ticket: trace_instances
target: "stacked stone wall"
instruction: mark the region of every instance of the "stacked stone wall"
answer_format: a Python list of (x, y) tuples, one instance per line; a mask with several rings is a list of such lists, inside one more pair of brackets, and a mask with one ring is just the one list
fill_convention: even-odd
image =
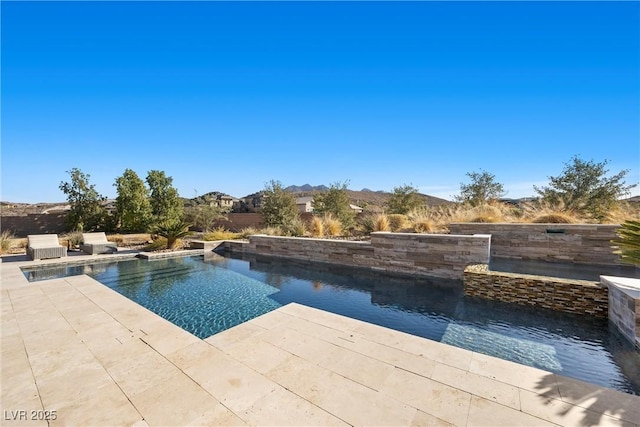
[(609, 319), (625, 337), (635, 344), (640, 351), (640, 280), (635, 279), (604, 276), (600, 278), (609, 289)]
[(377, 265), (383, 265), (387, 269), (398, 272), (439, 277), (462, 278), (465, 267), (481, 259), (489, 260), (490, 236), (482, 235), (469, 236), (437, 234), (400, 233), (377, 232), (371, 234), (371, 244), (374, 249), (374, 259)]
[(488, 263), (490, 236), (465, 236), (401, 233), (387, 233), (381, 232), (372, 234), (370, 242), (254, 235), (249, 237), (249, 243), (245, 245), (225, 244), (225, 249), (286, 258), (359, 267), (398, 273), (414, 274), (428, 276), (461, 279), (465, 268), (469, 264)]
[(599, 317), (608, 317), (608, 290), (606, 286), (597, 282), (531, 275), (489, 271), (486, 264), (467, 266), (464, 272), (464, 295), (480, 297), (510, 303), (529, 305), (580, 314), (587, 314)]
[(616, 238), (615, 230), (620, 226), (607, 224), (525, 224), (503, 223), (454, 223), (449, 225), (450, 233), (461, 234), (491, 234), (491, 256), (495, 257), (556, 262), (611, 265), (622, 265), (619, 255), (615, 254), (610, 241)]

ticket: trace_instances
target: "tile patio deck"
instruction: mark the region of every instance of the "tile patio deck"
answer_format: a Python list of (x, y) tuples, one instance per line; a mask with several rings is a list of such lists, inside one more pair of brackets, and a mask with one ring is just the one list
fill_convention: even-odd
[[(1, 403), (2, 425), (140, 426), (227, 425), (370, 425), (542, 426), (547, 425), (580, 426), (608, 425), (631, 426), (640, 425), (640, 398), (535, 369), (293, 303), (202, 341), (85, 275), (28, 284), (18, 267), (35, 262), (3, 262), (1, 268)], [(42, 411), (55, 411), (56, 418), (48, 421), (33, 419), (46, 414)], [(99, 259), (95, 256), (74, 259)]]

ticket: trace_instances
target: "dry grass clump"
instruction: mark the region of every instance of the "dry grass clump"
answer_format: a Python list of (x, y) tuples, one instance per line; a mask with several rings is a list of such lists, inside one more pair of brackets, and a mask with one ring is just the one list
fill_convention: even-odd
[(610, 211), (606, 219), (606, 223), (617, 224), (621, 224), (628, 220), (635, 221), (640, 221), (640, 203), (636, 202), (619, 202), (615, 208)]
[(203, 240), (207, 241), (224, 240), (230, 240), (237, 239), (241, 236), (237, 233), (232, 232), (222, 227), (219, 227), (203, 234)]
[(260, 230), (254, 227), (247, 227), (242, 229), (238, 234), (237, 232), (238, 237), (242, 239), (248, 239), (249, 236), (257, 234), (261, 234)]
[(407, 216), (402, 214), (387, 214), (390, 229), (394, 232), (402, 231), (409, 228), (410, 224)]
[(167, 249), (167, 244), (168, 242), (166, 238), (162, 237), (157, 237), (157, 238), (143, 248), (144, 251), (149, 252), (157, 251)]
[(426, 219), (421, 219), (413, 222), (413, 231), (417, 233), (430, 233), (435, 231), (435, 227), (434, 225), (430, 220)]
[(372, 213), (368, 213), (361, 216), (358, 220), (358, 227), (361, 231), (366, 233), (390, 231), (391, 229), (388, 215), (381, 213), (374, 214)]
[(124, 237), (120, 234), (112, 234), (114, 235), (109, 235), (107, 236), (107, 240), (110, 242), (116, 243), (118, 247), (119, 246), (122, 246), (124, 241)]
[(520, 208), (523, 214), (522, 215), (521, 222), (542, 223), (580, 223), (589, 222), (585, 217), (581, 217), (580, 214), (575, 211), (566, 208), (563, 203), (552, 204), (540, 201), (535, 201), (531, 202), (521, 203)]
[(341, 236), (343, 228), (342, 224), (339, 219), (335, 218), (329, 214), (324, 216), (323, 220), (325, 232), (326, 236)]
[(15, 238), (13, 234), (10, 230), (3, 230), (0, 234), (0, 253), (5, 253), (10, 252), (10, 251), (12, 247), (14, 238)]
[(535, 223), (547, 223), (566, 224), (570, 224), (575, 223), (574, 219), (575, 218), (567, 214), (559, 213), (550, 213), (552, 214), (547, 214), (539, 216), (535, 218), (530, 222)]
[(324, 223), (322, 218), (317, 216), (313, 216), (309, 227), (310, 233), (312, 237), (322, 237), (324, 234)]
[(483, 204), (478, 206), (472, 207), (461, 206), (457, 214), (458, 219), (451, 222), (465, 222), (488, 223), (506, 222), (505, 215), (506, 207), (496, 204)]
[(381, 232), (390, 231), (391, 229), (390, 223), (388, 215), (384, 214), (378, 214), (373, 217), (373, 231), (376, 232)]
[(413, 210), (408, 213), (407, 217), (411, 227), (414, 231), (419, 233), (442, 232), (447, 232), (449, 223), (453, 222), (452, 218), (456, 216), (459, 208), (455, 205), (448, 205), (444, 206), (424, 206)]

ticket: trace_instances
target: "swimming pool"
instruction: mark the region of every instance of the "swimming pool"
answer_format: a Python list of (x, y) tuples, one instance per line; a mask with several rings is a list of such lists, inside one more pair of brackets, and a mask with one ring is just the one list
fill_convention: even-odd
[(212, 253), (205, 256), (173, 258), (147, 261), (136, 259), (86, 265), (73, 265), (23, 270), (30, 281), (71, 275), (86, 274), (195, 335), (204, 338), (275, 309), (290, 302), (295, 302), (519, 363), (535, 367), (633, 394), (640, 394), (640, 354), (616, 333), (606, 320), (467, 297), (463, 295), (462, 283), (456, 280), (419, 278), (379, 274), (366, 270), (297, 262), (265, 257), (238, 258), (224, 257)]

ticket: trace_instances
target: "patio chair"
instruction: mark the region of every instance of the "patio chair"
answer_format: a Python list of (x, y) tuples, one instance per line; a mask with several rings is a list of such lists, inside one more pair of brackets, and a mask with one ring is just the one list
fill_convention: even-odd
[(83, 241), (80, 245), (80, 249), (84, 252), (91, 255), (107, 253), (112, 253), (117, 252), (117, 244), (113, 242), (108, 241), (104, 232), (98, 232), (94, 233), (82, 233)]
[(53, 258), (58, 258), (67, 256), (67, 249), (59, 244), (58, 238), (57, 234), (43, 234), (39, 235), (28, 235), (27, 253), (28, 257), (34, 260)]

